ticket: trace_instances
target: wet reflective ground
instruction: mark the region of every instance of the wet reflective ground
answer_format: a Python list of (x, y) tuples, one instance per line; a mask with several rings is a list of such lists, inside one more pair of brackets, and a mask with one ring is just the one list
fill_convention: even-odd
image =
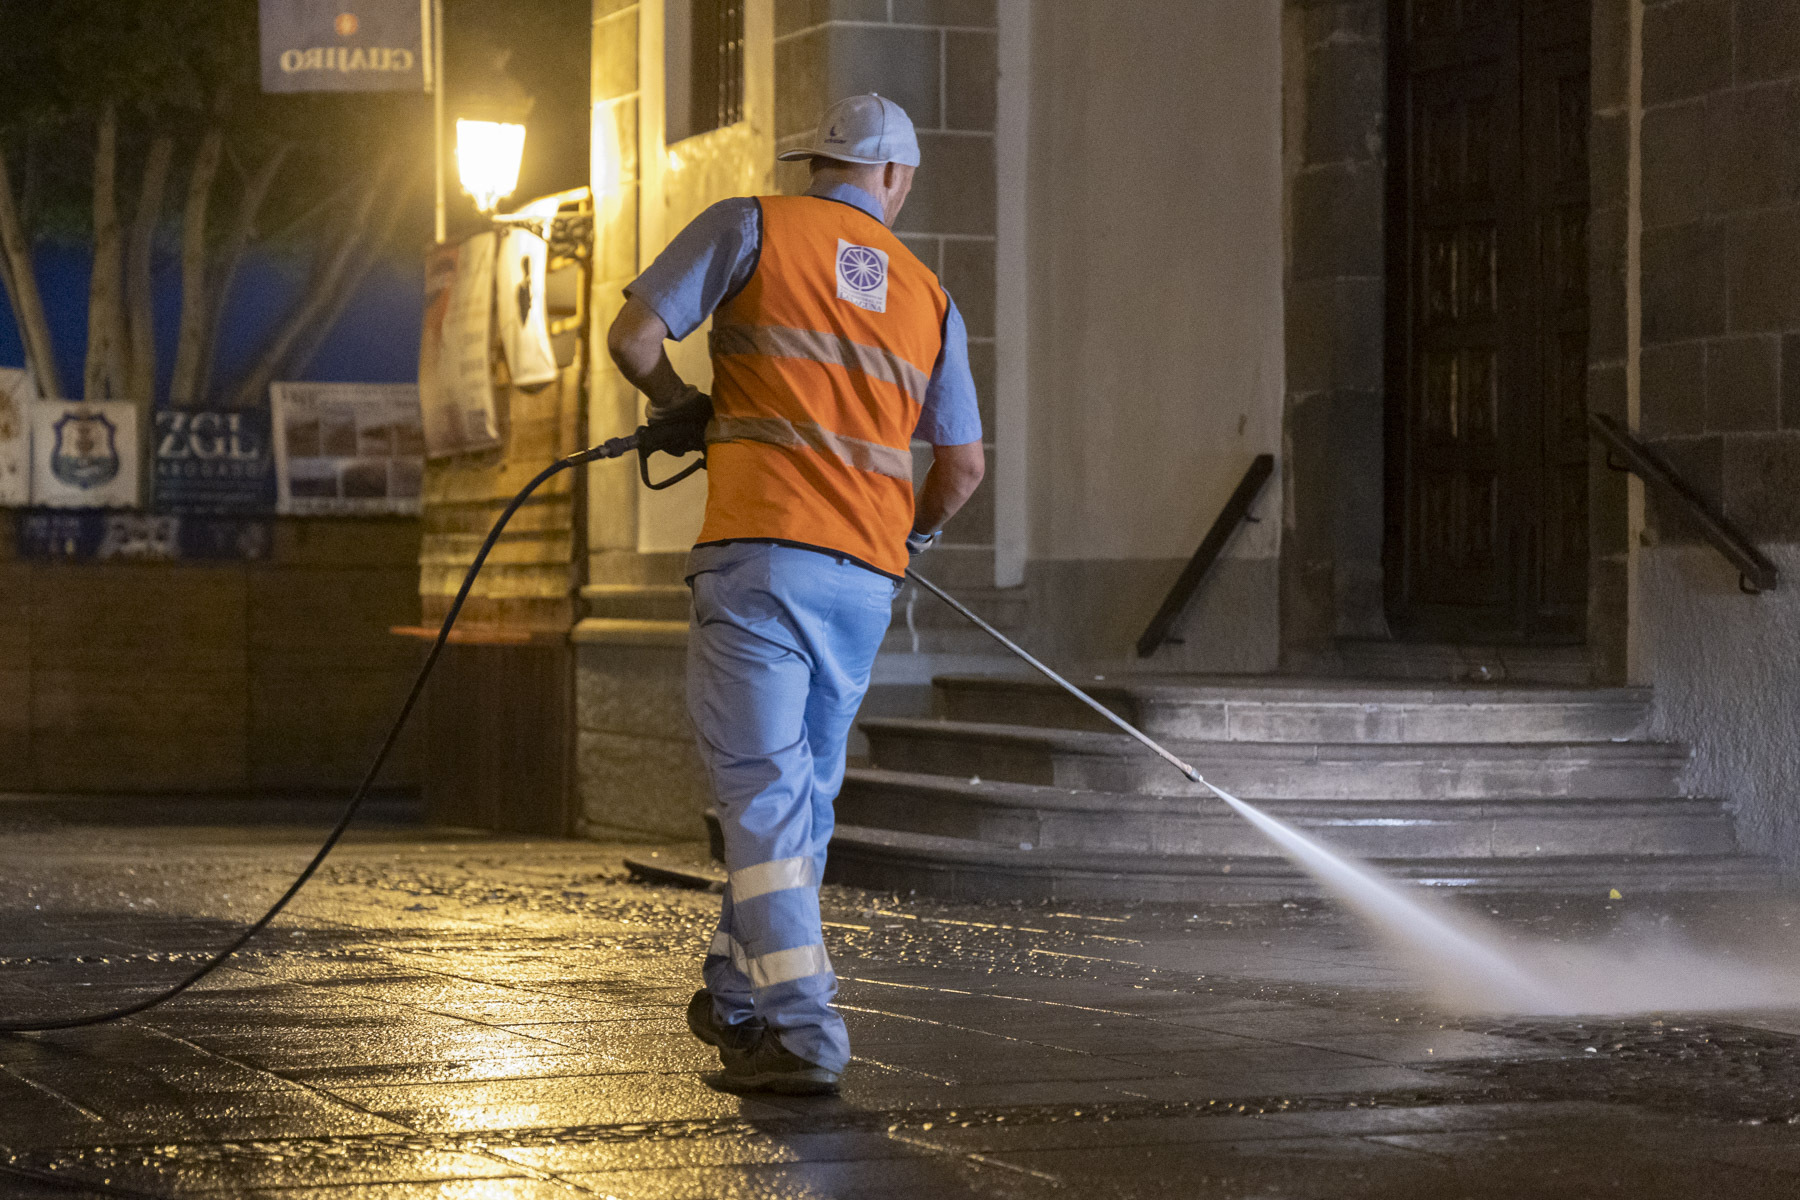
[[(172, 1005), (107, 1029), (0, 1038), (0, 1196), (447, 1197), (1248, 1197), (1797, 1196), (1800, 1184), (1800, 1015), (1666, 1015), (1614, 1021), (1497, 1021), (1431, 1012), (1350, 917), (1325, 904), (1167, 909), (966, 906), (828, 888), (827, 931), (857, 1056), (840, 1099), (737, 1098), (707, 1086), (714, 1057), (689, 1037), (681, 1019), (718, 901), (711, 894), (630, 882), (618, 846), (451, 836), (391, 827), (355, 835), (284, 918), (230, 967)], [(56, 825), (14, 818), (0, 830), (0, 1015), (16, 1017), (107, 1006), (174, 979), (259, 911), (310, 853), (315, 829), (299, 826)], [(1751, 940), (1794, 916), (1791, 901), (1604, 899), (1478, 903), (1522, 936), (1580, 938), (1620, 923), (1683, 924), (1711, 943)]]

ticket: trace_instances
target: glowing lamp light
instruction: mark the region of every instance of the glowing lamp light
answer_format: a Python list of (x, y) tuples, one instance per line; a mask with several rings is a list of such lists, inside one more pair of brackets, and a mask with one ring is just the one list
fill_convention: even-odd
[(483, 215), (495, 212), (501, 200), (510, 195), (517, 187), (526, 133), (524, 124), (460, 118), (456, 122), (456, 156), (459, 179), (464, 190), (473, 197), (477, 208)]

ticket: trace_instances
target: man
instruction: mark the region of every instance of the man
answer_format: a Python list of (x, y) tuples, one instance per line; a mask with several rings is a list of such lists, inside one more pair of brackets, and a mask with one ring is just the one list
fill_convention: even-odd
[[(909, 558), (927, 547), (980, 483), (985, 467), (963, 320), (935, 276), (891, 232), (921, 158), (912, 124), (898, 104), (872, 93), (843, 100), (827, 111), (810, 146), (780, 156), (810, 161), (811, 183), (805, 196), (726, 200), (689, 224), (631, 287), (607, 341), (619, 370), (649, 398), (651, 422), (690, 417), (709, 401), (675, 373), (662, 343), (684, 337), (712, 314), (713, 417), (707, 428), (709, 488), (705, 522), (687, 568), (694, 599), (687, 679), (688, 709), (716, 798), (729, 874), (718, 927), (687, 1017), (695, 1036), (719, 1049), (728, 1089), (832, 1093), (850, 1056), (844, 1023), (831, 1004), (837, 984), (822, 942), (818, 891), (845, 766), (845, 744)], [(915, 500), (910, 445), (915, 437), (933, 445), (933, 461)]]

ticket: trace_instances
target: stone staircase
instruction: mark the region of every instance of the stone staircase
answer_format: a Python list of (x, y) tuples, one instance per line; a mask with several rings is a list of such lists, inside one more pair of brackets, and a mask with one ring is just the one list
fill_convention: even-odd
[[(1738, 852), (1731, 818), (1720, 800), (1683, 795), (1687, 748), (1645, 739), (1649, 694), (1644, 690), (1143, 676), (1093, 684), (1095, 697), (1191, 762), (1217, 785), (1325, 842), (1419, 884), (1470, 889), (1581, 892), (1738, 889), (1774, 882), (1771, 864)], [(1239, 817), (1073, 699), (1036, 678), (948, 676), (934, 680), (934, 719), (884, 717), (863, 720), (872, 766), (851, 769), (840, 800), (829, 878), (862, 886), (964, 898), (1051, 900), (1257, 900), (1312, 894), (1314, 886)]]

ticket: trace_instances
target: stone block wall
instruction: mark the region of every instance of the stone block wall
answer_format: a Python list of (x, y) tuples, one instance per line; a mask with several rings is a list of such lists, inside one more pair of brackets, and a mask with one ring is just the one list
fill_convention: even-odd
[(1384, 402), (1386, 5), (1377, 0), (1288, 0), (1284, 14), (1286, 78), (1285, 155), (1289, 213), (1286, 283), (1287, 395), (1283, 439), (1286, 497), (1282, 546), (1281, 616), (1284, 650), (1318, 649), (1337, 637), (1386, 636), (1382, 575)]
[[(1669, 0), (1644, 6), (1642, 32), (1642, 346), (1640, 431), (1755, 541), (1800, 542), (1800, 7), (1789, 0)], [(1695, 544), (1700, 534), (1678, 515), (1651, 503), (1651, 534), (1663, 544)]]
[[(995, 0), (775, 0), (776, 139), (778, 152), (806, 143), (826, 106), (848, 95), (874, 90), (905, 107), (918, 132), (923, 162), (895, 232), (941, 279), (965, 318), (991, 470), (995, 360), (995, 132), (997, 65), (997, 24)], [(985, 487), (949, 525), (944, 542), (977, 553), (958, 557), (959, 565), (979, 558), (991, 585), (994, 535), (993, 487)], [(807, 167), (804, 163), (779, 165), (776, 182), (783, 193), (796, 194), (806, 189)]]
[[(1640, 281), (1634, 297), (1613, 246), (1629, 247), (1629, 234), (1594, 223), (1609, 240), (1594, 252), (1594, 279), (1642, 313), (1636, 402), (1639, 432), (1777, 564), (1783, 574), (1779, 589), (1758, 596), (1740, 593), (1736, 574), (1682, 515), (1650, 498), (1636, 540), (1631, 609), (1639, 678), (1655, 686), (1655, 731), (1695, 747), (1688, 787), (1695, 793), (1730, 798), (1744, 846), (1800, 868), (1800, 798), (1794, 761), (1795, 712), (1800, 711), (1800, 679), (1791, 668), (1800, 634), (1800, 270), (1800, 6), (1789, 0), (1644, 0), (1639, 27), (1597, 14), (1596, 74), (1603, 37), (1617, 47), (1610, 61), (1641, 70), (1640, 100), (1614, 104), (1620, 122), (1641, 119)], [(1597, 304), (1595, 356), (1596, 403), (1618, 407), (1620, 390), (1603, 354), (1632, 343), (1615, 332), (1622, 318)], [(1596, 123), (1596, 172), (1624, 191), (1613, 161), (1622, 133)], [(1609, 219), (1625, 221), (1631, 208), (1614, 197)]]

